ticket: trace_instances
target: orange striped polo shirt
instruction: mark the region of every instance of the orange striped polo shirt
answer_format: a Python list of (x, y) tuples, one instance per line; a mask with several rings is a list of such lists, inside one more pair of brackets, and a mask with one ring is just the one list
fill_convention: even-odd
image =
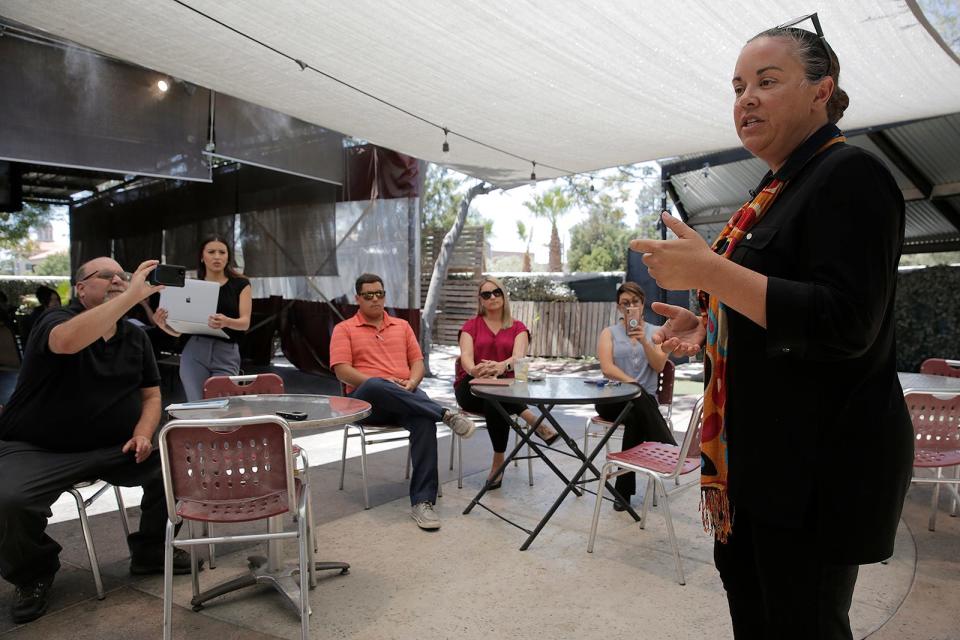
[[(338, 323), (333, 330), (330, 345), (330, 365), (331, 369), (338, 364), (348, 364), (366, 375), (375, 377), (409, 379), (410, 375), (410, 364), (423, 359), (422, 353), (412, 328), (407, 321), (395, 318), (384, 312), (380, 330), (367, 323), (361, 313), (357, 312), (355, 316)], [(353, 388), (347, 387), (347, 393), (353, 392)]]

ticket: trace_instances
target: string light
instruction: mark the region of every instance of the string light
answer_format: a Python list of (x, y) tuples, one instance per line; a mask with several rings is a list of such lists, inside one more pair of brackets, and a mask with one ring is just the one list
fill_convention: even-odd
[(530, 176), (530, 185), (534, 187), (537, 181), (536, 171), (535, 173), (536, 167), (536, 161), (531, 161), (532, 165), (532, 170)]
[(444, 140), (442, 146), (442, 151), (444, 154), (448, 154), (450, 150), (449, 144), (447, 138), (449, 131), (446, 127), (443, 128), (444, 136)]
[(164, 93), (168, 91), (169, 87), (169, 83), (166, 80), (162, 79), (157, 82), (157, 87), (160, 91)]
[(296, 58), (295, 62), (297, 63), (300, 68), (301, 72), (305, 71), (308, 67), (308, 65), (302, 61)]

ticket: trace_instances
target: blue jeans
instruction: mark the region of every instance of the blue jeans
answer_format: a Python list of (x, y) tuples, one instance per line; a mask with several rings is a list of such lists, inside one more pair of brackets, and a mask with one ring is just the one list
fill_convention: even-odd
[(438, 465), (436, 423), (442, 419), (445, 409), (419, 389), (411, 392), (384, 378), (369, 378), (348, 396), (371, 403), (372, 413), (360, 423), (367, 425), (394, 425), (404, 427), (410, 434), (410, 447), (412, 466), (410, 489), (411, 505), (427, 502), (435, 503), (438, 489)]

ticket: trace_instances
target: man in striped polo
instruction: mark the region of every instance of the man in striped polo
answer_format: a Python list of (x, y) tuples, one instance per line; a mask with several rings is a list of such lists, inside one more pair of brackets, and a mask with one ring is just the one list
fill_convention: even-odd
[(451, 411), (434, 402), (418, 386), (424, 375), (423, 357), (414, 333), (408, 322), (385, 313), (385, 291), (382, 279), (378, 275), (366, 273), (356, 279), (356, 302), (360, 309), (356, 315), (337, 324), (332, 334), (330, 348), (330, 364), (338, 379), (346, 385), (347, 395), (370, 403), (373, 411), (362, 424), (396, 424), (409, 431), (412, 471), (410, 487), (411, 515), (421, 529), (439, 529), (441, 523), (433, 508), (438, 491), (438, 466), (436, 424), (440, 420), (463, 438), (469, 438), (475, 430), (475, 423), (458, 412)]

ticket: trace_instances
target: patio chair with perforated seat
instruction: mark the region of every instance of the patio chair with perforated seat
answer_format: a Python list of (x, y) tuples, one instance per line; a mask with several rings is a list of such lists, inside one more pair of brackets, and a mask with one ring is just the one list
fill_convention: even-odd
[(960, 360), (956, 360), (939, 358), (930, 358), (923, 361), (920, 368), (920, 373), (930, 375), (937, 375), (960, 378)]
[[(456, 451), (458, 485), (458, 489), (463, 489), (462, 437), (451, 431), (451, 439), (450, 460), (449, 469), (454, 470), (454, 457)], [(470, 412), (461, 409), (462, 414), (475, 422), (477, 429), (486, 429), (486, 421), (484, 415)], [(534, 486), (532, 460), (532, 456), (530, 456), (530, 450), (528, 444), (526, 457), (528, 464), (528, 478), (529, 486)], [(519, 434), (514, 430), (514, 447), (519, 440)], [(518, 460), (514, 458), (514, 466), (518, 466)], [(525, 427), (529, 430), (529, 426)]]
[[(204, 381), (203, 392), (203, 399), (209, 399), (242, 395), (283, 394), (285, 390), (283, 380), (279, 375), (272, 373), (226, 376), (213, 376)], [(215, 545), (211, 544), (208, 550), (210, 570), (216, 568)], [(204, 535), (210, 535), (210, 525), (204, 523)], [(302, 456), (304, 460), (304, 473), (308, 473), (305, 452)], [(294, 445), (295, 456), (301, 454), (299, 447)]]
[[(960, 393), (947, 394), (909, 393), (905, 395), (915, 434), (914, 451), (914, 475), (911, 482), (918, 483), (928, 483), (934, 485), (928, 529), (934, 532), (941, 484), (953, 495), (955, 506), (960, 499), (960, 478), (943, 478), (943, 468), (960, 469)], [(919, 468), (934, 471), (935, 477), (920, 476), (915, 473)]]
[[(310, 550), (311, 524), (306, 511), (310, 499), (308, 483), (294, 474), (292, 435), (286, 421), (274, 415), (215, 420), (172, 420), (162, 428), (159, 439), (165, 491), (169, 517), (166, 530), (163, 602), (163, 638), (169, 640), (172, 634), (172, 586), (173, 552), (175, 547), (187, 547), (191, 554), (193, 597), (191, 603), (196, 610), (209, 600), (230, 591), (258, 583), (282, 584), (288, 581), (299, 581), (299, 602), (294, 603), (301, 619), (301, 638), (309, 638), (309, 588), (315, 584), (315, 569)], [(287, 531), (275, 521), (267, 533), (218, 536), (217, 542), (252, 542), (294, 539), (298, 541), (298, 569), (293, 573), (281, 574), (251, 558), (251, 574), (232, 579), (200, 592), (196, 547), (209, 544), (207, 536), (196, 537), (194, 523), (240, 523), (279, 517), (291, 513), (297, 526), (295, 531)], [(175, 526), (182, 521), (188, 522), (189, 538), (175, 540)]]
[[(663, 370), (659, 373), (656, 397), (658, 405), (668, 425), (672, 428), (672, 409), (674, 401), (675, 367), (673, 361), (667, 360)], [(603, 436), (612, 423), (603, 419), (599, 415), (595, 415), (587, 420), (585, 426), (583, 449), (587, 451), (589, 438), (598, 438)], [(606, 443), (606, 453), (610, 452), (609, 442), (613, 439), (622, 439), (619, 433), (615, 433)], [(591, 430), (591, 426), (596, 426), (600, 429)]]
[[(601, 470), (601, 477), (595, 505), (587, 551), (592, 553), (597, 532), (604, 487), (609, 478), (631, 472), (647, 475), (648, 479), (641, 516), (639, 523), (641, 530), (645, 525), (653, 495), (659, 495), (676, 566), (678, 580), (681, 585), (686, 584), (670, 509), (670, 497), (679, 492), (700, 484), (695, 481), (676, 483), (678, 479), (700, 469), (700, 432), (702, 423), (703, 401), (702, 396), (697, 402), (692, 412), (686, 433), (680, 446), (650, 442), (646, 442), (622, 452), (607, 454), (605, 463)], [(667, 491), (666, 481), (674, 481), (676, 485)]]

